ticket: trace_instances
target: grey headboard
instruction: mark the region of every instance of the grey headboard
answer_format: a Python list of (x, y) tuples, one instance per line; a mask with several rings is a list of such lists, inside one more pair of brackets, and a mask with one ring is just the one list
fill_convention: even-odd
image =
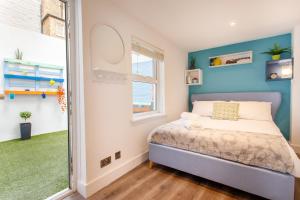
[(191, 99), (192, 102), (197, 101), (211, 101), (215, 100), (230, 101), (230, 100), (237, 101), (257, 101), (272, 102), (272, 116), (275, 120), (275, 116), (278, 110), (281, 103), (281, 93), (279, 92), (235, 92), (233, 93), (208, 93), (196, 94), (192, 94)]

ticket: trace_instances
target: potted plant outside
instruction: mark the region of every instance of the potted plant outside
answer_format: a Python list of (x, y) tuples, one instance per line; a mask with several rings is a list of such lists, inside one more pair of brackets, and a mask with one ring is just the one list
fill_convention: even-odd
[(290, 52), (290, 48), (281, 48), (279, 44), (275, 43), (273, 47), (274, 48), (268, 49), (270, 50), (262, 53), (270, 55), (272, 56), (272, 60), (280, 60), (281, 56), (282, 53), (286, 53)]
[(23, 120), (24, 118), (25, 123), (20, 123), (20, 127), (21, 137), (22, 140), (30, 139), (31, 137), (31, 124), (30, 122), (26, 122), (28, 118), (29, 119), (31, 117), (32, 113), (27, 111), (23, 112), (20, 112), (20, 116)]

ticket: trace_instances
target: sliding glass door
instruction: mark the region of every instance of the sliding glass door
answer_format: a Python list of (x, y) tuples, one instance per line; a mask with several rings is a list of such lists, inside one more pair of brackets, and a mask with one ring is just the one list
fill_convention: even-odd
[(30, 0), (25, 4), (21, 4), (16, 1), (0, 1), (0, 8), (0, 30), (0, 110), (0, 200), (21, 200), (25, 199), (40, 200), (61, 195), (71, 189), (73, 177), (72, 149), (71, 96), (71, 69), (69, 58), (69, 47), (70, 43), (69, 32), (69, 2), (60, 0)]

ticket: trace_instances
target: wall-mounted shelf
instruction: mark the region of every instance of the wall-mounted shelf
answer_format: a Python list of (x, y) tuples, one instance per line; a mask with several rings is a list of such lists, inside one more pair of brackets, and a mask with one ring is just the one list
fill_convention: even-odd
[(190, 86), (195, 85), (202, 85), (203, 80), (202, 79), (202, 70), (200, 69), (194, 69), (190, 70), (185, 70), (185, 84)]
[(49, 95), (57, 95), (57, 92), (43, 91), (25, 91), (9, 90), (5, 90), (5, 94), (7, 95), (11, 94), (20, 95), (40, 95), (44, 94)]
[(292, 58), (290, 59), (274, 60), (266, 62), (266, 80), (269, 81), (275, 81), (279, 80), (292, 79), (293, 77), (293, 60)]
[(236, 65), (247, 64), (252, 63), (253, 52), (251, 51), (244, 51), (246, 52), (242, 52), (230, 54), (221, 55), (210, 57), (209, 56), (210, 66), (208, 67), (212, 68), (216, 68), (230, 66)]
[(60, 66), (53, 65), (27, 61), (14, 59), (4, 59), (4, 68), (5, 90), (6, 95), (12, 94), (17, 95), (43, 95), (41, 94), (50, 95), (57, 95), (57, 90), (58, 86), (63, 86), (64, 81), (63, 74), (64, 67)]
[(55, 80), (53, 81), (63, 83), (64, 81), (64, 79), (56, 78), (38, 77), (40, 76), (30, 76), (16, 75), (8, 74), (4, 74), (5, 79), (6, 78), (17, 79), (24, 79), (38, 81), (48, 81)]
[(114, 72), (103, 70), (102, 70), (99, 68), (93, 68), (93, 73), (96, 81), (102, 82), (105, 83), (119, 84), (123, 84), (126, 83), (127, 79), (127, 75), (123, 73)]
[(36, 67), (52, 69), (57, 69), (62, 70), (65, 68), (62, 66), (53, 65), (49, 64), (45, 64), (36, 62), (26, 61), (15, 59), (6, 59), (8, 58), (4, 59), (4, 62), (11, 64), (17, 64), (27, 66), (32, 66)]

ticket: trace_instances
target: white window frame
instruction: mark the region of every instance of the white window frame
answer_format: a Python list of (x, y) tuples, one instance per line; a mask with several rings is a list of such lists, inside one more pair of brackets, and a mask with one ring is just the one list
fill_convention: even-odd
[[(141, 82), (145, 83), (156, 84), (156, 92), (155, 96), (156, 100), (156, 110), (147, 112), (135, 113), (134, 114), (132, 110), (132, 121), (138, 121), (156, 117), (161, 117), (165, 116), (164, 89), (164, 62), (161, 60), (157, 60), (159, 59), (152, 58), (153, 60), (153, 64), (155, 68), (155, 72), (154, 77), (144, 76), (132, 73), (131, 80), (131, 86), (133, 82)], [(148, 57), (148, 56), (138, 52), (132, 50), (131, 53), (132, 54), (134, 53), (146, 56)], [(131, 105), (133, 106), (133, 99), (132, 97)], [(132, 68), (132, 59), (131, 61), (131, 70)], [(131, 96), (133, 97), (133, 90)]]

